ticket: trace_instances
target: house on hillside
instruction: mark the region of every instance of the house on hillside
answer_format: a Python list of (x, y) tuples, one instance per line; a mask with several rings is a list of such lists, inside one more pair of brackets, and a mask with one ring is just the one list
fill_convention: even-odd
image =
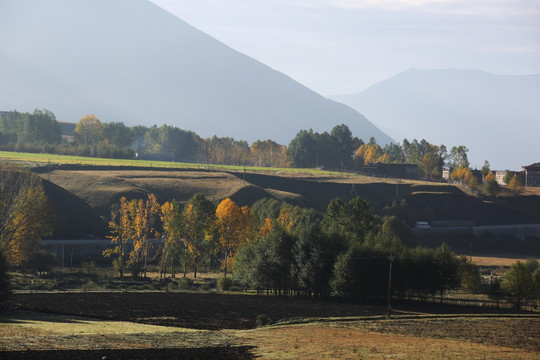
[(536, 187), (540, 186), (540, 162), (539, 162), (526, 166), (522, 166), (524, 175), (524, 185), (527, 186), (532, 186)]
[(387, 163), (377, 162), (368, 164), (363, 167), (362, 172), (369, 176), (382, 177), (392, 178), (407, 179), (418, 179), (418, 164), (398, 163)]
[(507, 171), (502, 170), (498, 170), (496, 171), (495, 172), (495, 178), (498, 184), (501, 185), (507, 185), (504, 183), (504, 179), (506, 172)]
[(450, 174), (452, 170), (452, 169), (448, 167), (444, 167), (442, 170), (442, 179), (448, 181), (450, 178)]

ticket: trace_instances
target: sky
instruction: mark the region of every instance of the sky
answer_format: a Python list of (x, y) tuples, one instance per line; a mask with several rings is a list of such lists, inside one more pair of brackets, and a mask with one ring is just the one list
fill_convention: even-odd
[(326, 96), (358, 93), (370, 86), (410, 68), (429, 69), (476, 69), (498, 74), (519, 75), (540, 74), (540, 0), (196, 0), (150, 0), (195, 27), (238, 51), (282, 72), (311, 89)]

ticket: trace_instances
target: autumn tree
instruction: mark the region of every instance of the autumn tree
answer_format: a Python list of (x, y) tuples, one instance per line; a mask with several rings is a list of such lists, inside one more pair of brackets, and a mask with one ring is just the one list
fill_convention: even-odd
[(130, 208), (130, 204), (125, 197), (121, 197), (119, 204), (115, 204), (111, 212), (111, 219), (109, 222), (109, 227), (112, 235), (106, 236), (111, 240), (113, 247), (104, 251), (103, 254), (106, 257), (114, 256), (113, 265), (122, 278), (126, 268), (128, 257), (127, 246), (129, 241), (132, 241), (134, 236), (132, 224), (133, 216), (133, 212)]
[(43, 187), (41, 178), (22, 168), (14, 165), (0, 164), (0, 247), (13, 265), (18, 265), (27, 261), (36, 248), (38, 241), (44, 236), (51, 234), (52, 230), (52, 216)]
[(248, 236), (251, 231), (252, 218), (249, 208), (245, 207), (241, 208), (229, 198), (225, 198), (216, 208), (216, 218), (215, 223), (216, 235), (224, 258), (222, 265), (225, 277), (227, 275), (227, 271), (231, 269), (232, 261), (240, 244), (248, 240)]
[(380, 146), (377, 144), (371, 144), (363, 144), (356, 150), (355, 155), (355, 159), (358, 166), (360, 166), (380, 161), (384, 162), (387, 157)]
[(488, 160), (485, 160), (483, 165), (481, 169), (481, 174), (482, 172), (483, 179), (491, 172), (490, 168), (490, 164)]
[(97, 117), (93, 114), (87, 115), (80, 119), (75, 128), (74, 133), (75, 141), (79, 144), (86, 146), (92, 145), (100, 142), (103, 138), (103, 132), (104, 128), (103, 125)]
[[(138, 200), (134, 199), (129, 201), (124, 197), (121, 198), (119, 204), (115, 205), (111, 211), (111, 220), (109, 224), (111, 231), (110, 239), (114, 245), (111, 249), (107, 249), (103, 253), (105, 257), (116, 256), (113, 261), (113, 265), (122, 278), (124, 269), (129, 268), (133, 276), (137, 276), (142, 270), (146, 272), (146, 265), (150, 250), (150, 238), (158, 235), (155, 229), (156, 224), (160, 211), (160, 206), (154, 194), (149, 194), (146, 200)], [(127, 248), (130, 241), (132, 244), (131, 249)]]
[(473, 188), (479, 184), (469, 168), (465, 166), (459, 166), (458, 168), (454, 169), (450, 175), (450, 179), (460, 183), (460, 184), (467, 185), (469, 188)]
[(513, 176), (515, 177), (512, 177), (508, 184), (508, 188), (515, 193), (517, 193), (523, 190), (523, 185), (519, 178), (517, 176)]
[(187, 252), (184, 247), (181, 246), (180, 242), (182, 227), (182, 219), (180, 205), (177, 201), (165, 202), (161, 208), (161, 221), (163, 228), (163, 236), (164, 242), (161, 249), (160, 272), (160, 278), (164, 276), (168, 267), (171, 277), (175, 277), (175, 265), (179, 262), (184, 265), (184, 277), (186, 274), (187, 256)]
[(182, 239), (185, 244), (191, 259), (193, 267), (194, 277), (197, 277), (197, 267), (199, 263), (208, 252), (210, 245), (209, 239), (210, 235), (209, 232), (215, 219), (216, 211), (214, 204), (201, 193), (197, 193), (190, 199), (184, 208), (182, 214)]
[(290, 167), (292, 163), (292, 159), (290, 157), (287, 153), (287, 147), (283, 145), (280, 145), (271, 140), (267, 140), (263, 141), (258, 140), (251, 145), (250, 150), (253, 157), (253, 163), (255, 166), (278, 167)]
[(146, 200), (139, 199), (136, 203), (135, 212), (132, 227), (133, 225), (133, 249), (130, 253), (130, 265), (133, 269), (137, 273), (140, 267), (146, 276), (147, 263), (151, 247), (150, 240), (159, 236), (158, 232), (156, 230), (156, 222), (159, 218), (160, 210), (160, 206), (155, 195), (149, 193)]

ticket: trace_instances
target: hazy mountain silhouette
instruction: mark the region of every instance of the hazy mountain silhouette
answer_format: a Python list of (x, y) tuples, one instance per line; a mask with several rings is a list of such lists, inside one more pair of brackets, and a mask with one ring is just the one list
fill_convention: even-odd
[(475, 70), (423, 70), (411, 69), (378, 83), (358, 94), (333, 97), (336, 101), (340, 101), (360, 111), (384, 131), (398, 141), (424, 138), (437, 145), (443, 144), (449, 147), (462, 144), (468, 147), (471, 166), (480, 168), (486, 158), (495, 169), (521, 169), (521, 165), (527, 165), (540, 160), (540, 142), (537, 137), (540, 130), (540, 75), (519, 76), (495, 75)]
[(343, 123), (349, 126), (354, 135), (367, 141), (373, 135), (382, 145), (392, 140), (355, 110), (321, 96), (283, 74), (228, 47), (146, 0), (26, 0), (22, 1), (2, 1), (0, 7), (0, 110), (32, 111), (36, 108), (46, 108), (52, 111), (60, 121), (77, 122), (82, 116), (93, 113), (104, 122), (121, 121), (128, 125), (160, 125), (164, 123), (197, 132), (201, 136), (228, 136), (249, 141), (269, 138), (286, 145), (299, 130), (312, 128), (316, 131), (330, 131), (333, 126)]

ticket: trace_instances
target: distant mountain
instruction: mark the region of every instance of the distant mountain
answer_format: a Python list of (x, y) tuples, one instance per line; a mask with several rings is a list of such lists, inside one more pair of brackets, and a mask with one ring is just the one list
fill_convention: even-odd
[(469, 158), (472, 167), (481, 167), (486, 159), (491, 163), (493, 169), (506, 169), (519, 170), (521, 166), (540, 161), (540, 142), (537, 137), (540, 132), (540, 75), (519, 76), (495, 75), (475, 70), (426, 70), (410, 69), (379, 83), (358, 94), (332, 97), (334, 100), (342, 102), (360, 111), (384, 131), (398, 141), (424, 138), (428, 141), (438, 145), (443, 144), (449, 147), (463, 144), (469, 148)]
[(146, 0), (23, 0), (25, 1), (0, 1), (0, 110), (32, 111), (36, 108), (46, 108), (52, 111), (60, 121), (76, 122), (85, 115), (93, 113), (104, 122), (122, 121), (127, 125), (160, 125), (164, 123), (196, 132), (203, 137), (228, 136), (249, 141), (268, 138), (287, 145), (299, 130), (312, 128), (316, 131), (330, 131), (333, 126), (343, 123), (349, 126), (354, 135), (367, 141), (373, 135), (382, 145), (392, 140), (356, 111), (347, 106), (325, 98), (277, 71), (228, 47)]

